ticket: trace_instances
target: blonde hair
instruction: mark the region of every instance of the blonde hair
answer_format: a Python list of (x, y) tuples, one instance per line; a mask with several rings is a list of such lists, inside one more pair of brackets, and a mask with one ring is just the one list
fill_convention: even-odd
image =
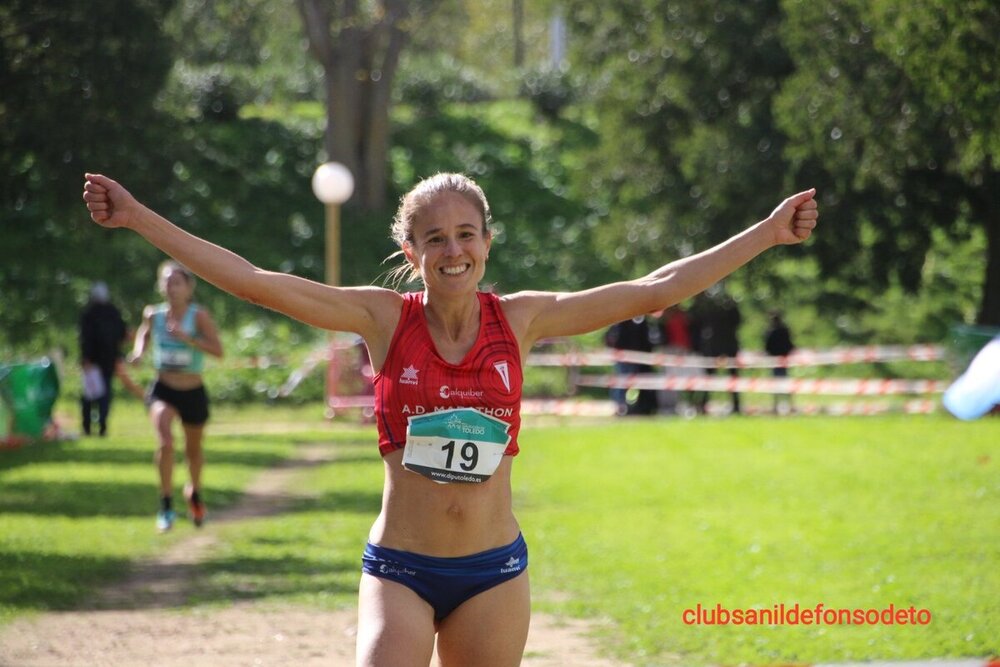
[(439, 196), (446, 193), (454, 193), (463, 197), (479, 211), (483, 224), (483, 235), (488, 234), (492, 219), (488, 202), (482, 188), (470, 178), (460, 173), (439, 173), (420, 181), (407, 193), (401, 199), (391, 227), (391, 237), (401, 249), (383, 260), (387, 262), (404, 254), (404, 261), (386, 273), (386, 281), (397, 287), (402, 283), (419, 281), (421, 277), (419, 271), (405, 258), (403, 247), (414, 244), (413, 229), (416, 218)]

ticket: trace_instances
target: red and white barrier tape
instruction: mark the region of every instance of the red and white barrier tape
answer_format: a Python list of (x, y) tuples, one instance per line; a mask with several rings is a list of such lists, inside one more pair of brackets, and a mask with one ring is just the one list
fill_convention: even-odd
[[(907, 401), (901, 404), (881, 402), (839, 403), (827, 404), (801, 404), (797, 402), (793, 408), (789, 408), (791, 413), (810, 416), (819, 415), (842, 416), (870, 416), (894, 413), (911, 414), (929, 414), (938, 410), (939, 404), (936, 400), (921, 399)], [(545, 415), (566, 416), (609, 417), (616, 415), (616, 406), (613, 401), (605, 400), (523, 399), (522, 404), (522, 415)], [(742, 412), (746, 415), (773, 415), (773, 409), (757, 406), (744, 406)], [(724, 414), (728, 409), (728, 402), (708, 403), (708, 414)]]
[[(907, 401), (901, 404), (871, 402), (855, 403), (839, 403), (822, 405), (797, 403), (791, 411), (799, 415), (863, 416), (892, 413), (915, 414), (928, 414), (938, 410), (938, 401), (928, 399)], [(543, 399), (528, 398), (522, 400), (521, 414), (535, 416), (542, 415), (596, 417), (610, 417), (616, 415), (616, 404), (610, 400), (589, 400)], [(374, 401), (372, 395), (331, 397), (328, 400), (328, 407), (333, 409), (374, 408)], [(773, 414), (772, 409), (756, 406), (745, 406), (742, 411), (745, 415)], [(728, 403), (708, 404), (708, 414), (723, 414)]]
[(711, 357), (605, 349), (588, 352), (554, 353), (532, 352), (528, 358), (527, 365), (548, 366), (604, 366), (619, 362), (686, 368), (758, 368), (797, 367), (897, 361), (942, 361), (945, 357), (944, 347), (935, 345), (915, 345), (911, 346), (868, 346), (833, 348), (826, 350), (801, 349), (783, 357), (769, 356), (759, 352), (741, 352), (735, 357)]
[(754, 393), (875, 396), (901, 394), (920, 394), (943, 393), (948, 386), (947, 382), (931, 380), (867, 379), (820, 379), (684, 376), (674, 377), (651, 374), (582, 376), (575, 379), (576, 385), (607, 388), (694, 391), (749, 392)]

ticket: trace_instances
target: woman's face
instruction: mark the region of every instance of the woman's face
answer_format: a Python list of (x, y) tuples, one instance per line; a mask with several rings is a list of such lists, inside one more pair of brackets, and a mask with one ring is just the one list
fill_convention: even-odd
[(190, 301), (193, 291), (193, 285), (184, 272), (180, 270), (172, 268), (168, 268), (161, 273), (160, 284), (161, 290), (169, 302), (174, 303), (183, 303)]
[(491, 240), (479, 210), (464, 197), (456, 193), (449, 192), (439, 195), (416, 216), (412, 231), (413, 243), (404, 245), (404, 252), (407, 258), (420, 272), (424, 283), (429, 291), (440, 291), (448, 293), (474, 292), (484, 276)]

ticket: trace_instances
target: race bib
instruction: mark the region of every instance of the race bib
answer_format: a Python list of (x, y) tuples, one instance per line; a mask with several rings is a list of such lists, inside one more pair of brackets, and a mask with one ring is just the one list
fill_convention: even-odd
[(510, 425), (496, 418), (488, 416), (472, 408), (457, 408), (409, 418), (403, 463), (408, 470), (421, 474), (437, 483), (479, 483), (487, 480), (494, 474), (502, 459), (511, 437), (506, 433)]
[(172, 348), (164, 347), (161, 352), (161, 362), (163, 367), (178, 368), (187, 368), (192, 364), (193, 358), (193, 351), (190, 347), (184, 346), (185, 347)]

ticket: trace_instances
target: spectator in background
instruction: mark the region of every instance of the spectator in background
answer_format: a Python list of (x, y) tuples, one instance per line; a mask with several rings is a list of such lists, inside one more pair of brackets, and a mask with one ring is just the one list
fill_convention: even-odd
[[(605, 332), (605, 344), (611, 349), (645, 352), (652, 352), (653, 346), (648, 320), (644, 314), (640, 316), (614, 324)], [(639, 390), (637, 400), (632, 404), (627, 402), (627, 389), (612, 388), (611, 393), (612, 399), (616, 402), (618, 415), (649, 415), (656, 413), (657, 405), (655, 390)], [(614, 366), (616, 375), (627, 375), (641, 373), (649, 373), (653, 370), (649, 365), (617, 360)]]
[[(705, 369), (706, 375), (713, 376), (718, 369), (734, 362), (739, 351), (738, 330), (741, 323), (741, 316), (738, 305), (734, 299), (725, 292), (720, 284), (697, 296), (692, 309), (693, 329), (697, 336), (692, 341), (696, 352), (704, 356), (717, 358), (719, 365)], [(741, 414), (740, 397), (738, 392), (731, 392), (732, 414)], [(706, 414), (709, 392), (702, 392), (698, 405), (698, 411), (702, 414)], [(739, 369), (733, 366), (728, 368), (729, 376), (738, 377)]]
[[(666, 310), (661, 321), (662, 337), (662, 342), (665, 352), (672, 355), (689, 355), (692, 351), (691, 328), (690, 318), (684, 308), (678, 304)], [(665, 412), (673, 414), (678, 412), (680, 391), (669, 389), (660, 392), (660, 406)], [(690, 374), (691, 369), (681, 366), (667, 366), (664, 373), (668, 377), (682, 377)]]
[(83, 372), (84, 385), (81, 399), (82, 427), (84, 435), (90, 435), (92, 430), (93, 410), (97, 409), (99, 436), (106, 436), (112, 398), (112, 378), (121, 355), (121, 346), (128, 334), (120, 310), (110, 302), (109, 287), (103, 282), (95, 282), (91, 288), (88, 302), (81, 314), (79, 322), (79, 336), (81, 363)]
[[(769, 356), (786, 357), (795, 349), (792, 341), (790, 331), (783, 319), (780, 311), (774, 310), (769, 315), (769, 324), (764, 337), (764, 348)], [(791, 409), (791, 396), (787, 394), (776, 394), (774, 396), (774, 409), (776, 413), (787, 414)], [(783, 378), (788, 376), (788, 370), (787, 365), (773, 367), (772, 373), (775, 378)]]

